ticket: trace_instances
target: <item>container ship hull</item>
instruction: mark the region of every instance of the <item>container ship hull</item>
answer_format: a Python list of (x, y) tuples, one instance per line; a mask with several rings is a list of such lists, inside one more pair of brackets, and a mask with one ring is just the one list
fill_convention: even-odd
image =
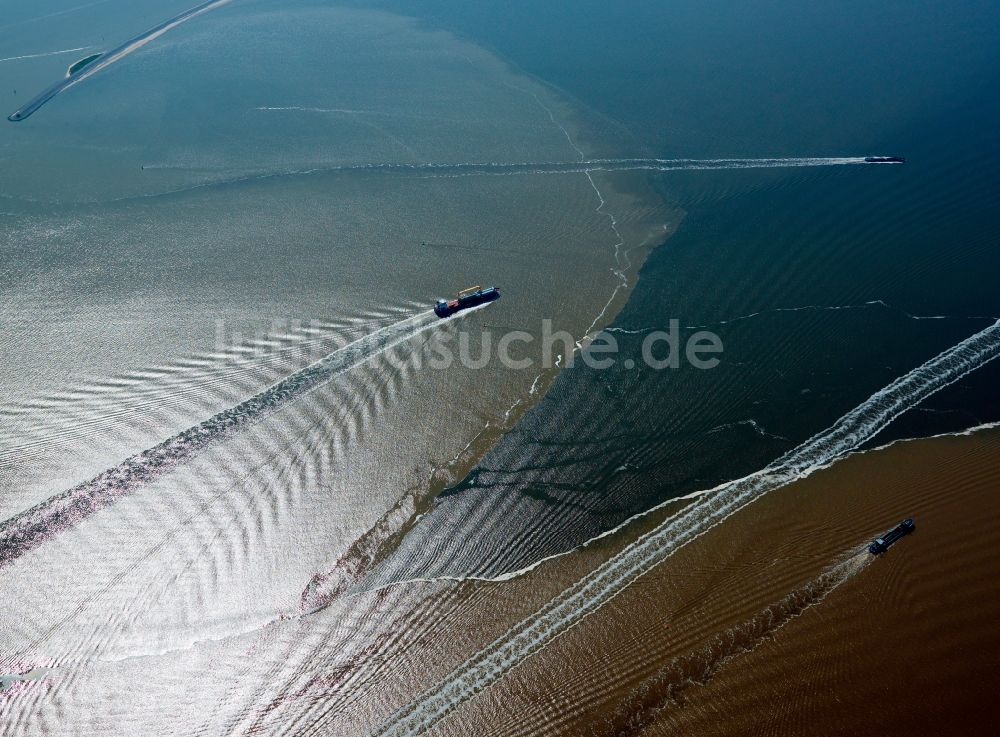
[(460, 292), (456, 298), (451, 300), (438, 300), (434, 309), (439, 318), (445, 318), (463, 310), (493, 301), (500, 298), (500, 291), (495, 287), (482, 288), (478, 286)]

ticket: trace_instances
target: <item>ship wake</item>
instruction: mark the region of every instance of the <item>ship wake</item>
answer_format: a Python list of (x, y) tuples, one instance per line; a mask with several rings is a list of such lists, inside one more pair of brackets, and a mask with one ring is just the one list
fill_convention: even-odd
[(867, 399), (831, 426), (754, 474), (719, 486), (697, 497), (693, 503), (640, 538), (482, 650), (472, 656), (437, 685), (420, 694), (383, 723), (377, 734), (398, 736), (420, 734), (502, 677), (506, 672), (546, 646), (549, 642), (614, 598), (624, 588), (683, 547), (763, 495), (811, 473), (863, 444), (906, 410), (1000, 355), (1000, 320), (910, 371)]
[(217, 413), (208, 419), (126, 459), (114, 467), (0, 523), (0, 569), (53, 536), (63, 531), (191, 458), (215, 443), (243, 428), (264, 419), (290, 403), (327, 383), (339, 375), (441, 323), (432, 311), (426, 311), (377, 330), (338, 349), (234, 406)]
[(790, 592), (780, 600), (771, 604), (748, 620), (717, 634), (701, 648), (673, 659), (634, 689), (605, 721), (593, 729), (593, 734), (621, 737), (640, 733), (652, 724), (664, 710), (682, 706), (685, 692), (694, 686), (705, 685), (728, 663), (749, 652), (775, 635), (777, 631), (811, 607), (818, 605), (835, 590), (865, 568), (873, 560), (862, 548), (824, 571), (816, 578)]

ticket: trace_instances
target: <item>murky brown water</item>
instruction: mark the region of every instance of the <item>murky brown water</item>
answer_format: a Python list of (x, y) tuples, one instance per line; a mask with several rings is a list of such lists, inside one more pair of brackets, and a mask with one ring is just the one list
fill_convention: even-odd
[[(626, 735), (943, 734), (956, 724), (968, 734), (990, 734), (991, 694), (999, 680), (992, 668), (1000, 639), (994, 625), (1000, 609), (998, 518), (992, 499), (999, 485), (1000, 432), (993, 430), (967, 436), (914, 441), (851, 457), (764, 498), (683, 549), (436, 726), (435, 733), (457, 735), (488, 729), (490, 734)], [(505, 585), (485, 584), (440, 628), (459, 633), (462, 651), (487, 642), (569, 580), (580, 575), (637, 534), (639, 525), (591, 549), (557, 560)], [(915, 517), (918, 530), (876, 560), (864, 550), (870, 539), (907, 516)], [(416, 671), (443, 674), (450, 650), (438, 632), (433, 646), (414, 643), (409, 662)], [(384, 693), (391, 703), (401, 692), (389, 686)]]

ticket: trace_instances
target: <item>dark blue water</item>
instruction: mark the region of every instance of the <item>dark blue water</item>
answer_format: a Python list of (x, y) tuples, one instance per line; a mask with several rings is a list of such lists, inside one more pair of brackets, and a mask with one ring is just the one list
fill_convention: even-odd
[(955, 112), (967, 101), (986, 95), (997, 73), (998, 51), (994, 39), (1000, 23), (995, 4), (979, 0), (915, 5), (897, 0), (874, 5), (856, 0), (830, 6), (771, 0), (750, 5), (717, 0), (662, 3), (637, 0), (609, 3), (592, 0), (556, 0), (547, 3), (461, 2), (454, 0), (382, 0), (373, 4), (421, 18), (429, 25), (446, 28), (495, 49), (513, 64), (555, 85), (633, 134), (627, 142), (667, 155), (817, 155), (842, 153), (844, 146), (876, 147), (895, 142), (894, 130), (944, 111)]
[[(417, 5), (390, 3), (490, 45), (517, 65), (568, 92), (592, 110), (594, 130), (618, 133), (612, 155), (717, 156), (905, 155), (906, 166), (821, 170), (668, 173), (650, 178), (664, 199), (688, 212), (678, 232), (650, 256), (612, 330), (627, 354), (639, 362), (641, 329), (664, 327), (671, 318), (717, 331), (726, 347), (718, 369), (590, 369), (581, 365), (562, 373), (547, 395), (462, 482), (445, 492), (387, 567), (395, 575), (471, 570), (489, 573), (508, 571), (581, 542), (667, 499), (752, 472), (822, 429), (889, 382), (1000, 317), (1000, 233), (993, 214), (1000, 209), (996, 128), (1000, 58), (994, 40), (1000, 14), (994, 6), (972, 2), (943, 7), (855, 3), (822, 9), (778, 1), (746, 7), (722, 3), (547, 3), (543, 9), (478, 4), (473, 9), (440, 2)], [(988, 365), (905, 414), (872, 442), (959, 429), (1000, 418), (1000, 367)], [(433, 543), (432, 539), (468, 537), (471, 518), (494, 529), (476, 531), (473, 550)]]

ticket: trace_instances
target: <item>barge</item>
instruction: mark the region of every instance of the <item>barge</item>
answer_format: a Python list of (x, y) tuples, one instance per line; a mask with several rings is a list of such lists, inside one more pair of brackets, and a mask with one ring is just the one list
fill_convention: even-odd
[(872, 555), (878, 555), (887, 551), (889, 547), (903, 537), (914, 531), (915, 527), (913, 519), (907, 518), (894, 528), (886, 533), (882, 536), (877, 538), (869, 545), (868, 550)]

